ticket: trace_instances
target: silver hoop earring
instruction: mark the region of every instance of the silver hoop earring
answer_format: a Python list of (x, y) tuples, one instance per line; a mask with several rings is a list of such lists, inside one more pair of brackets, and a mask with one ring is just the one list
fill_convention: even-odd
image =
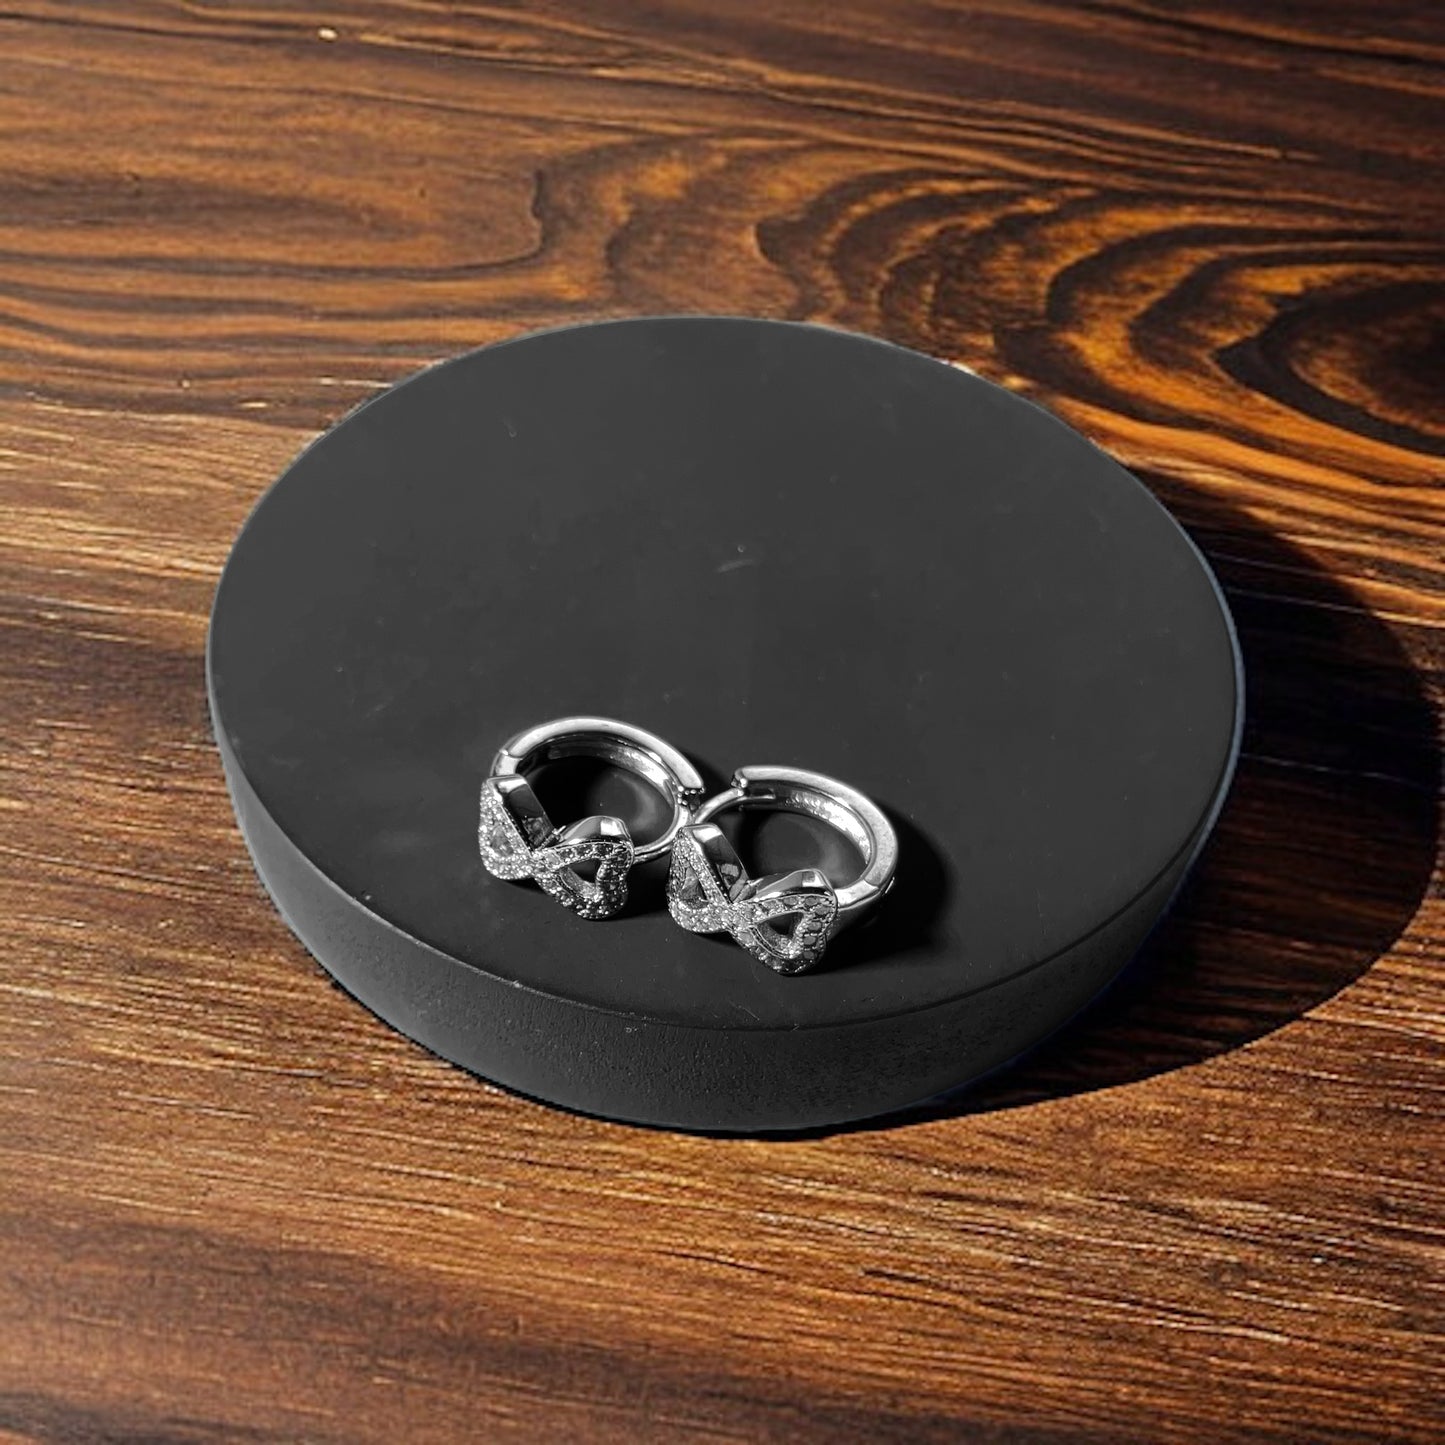
[[(736, 771), (731, 788), (704, 802), (676, 835), (668, 886), (668, 905), (672, 918), (686, 930), (705, 933), (726, 931), (757, 960), (784, 974), (798, 974), (816, 967), (835, 931), (878, 902), (893, 884), (899, 850), (895, 831), (882, 811), (860, 791), (825, 775), (787, 767), (749, 766)], [(750, 880), (735, 850), (712, 820), (732, 808), (795, 811), (816, 817), (849, 839), (865, 859), (862, 875), (836, 891), (822, 872), (812, 868)], [(790, 936), (776, 925), (790, 917), (797, 919)]]
[[(479, 848), (484, 865), (494, 876), (505, 879), (532, 878), (553, 898), (586, 919), (608, 918), (620, 910), (627, 899), (627, 878), (632, 866), (666, 854), (703, 792), (702, 780), (690, 762), (664, 739), (629, 724), (608, 718), (580, 716), (557, 719), (519, 733), (498, 750), (480, 795)], [(610, 816), (591, 816), (560, 829), (552, 823), (524, 775), (547, 761), (576, 756), (595, 757), (635, 774), (655, 788), (672, 806), (672, 819), (662, 834), (644, 844), (635, 843), (625, 822)], [(584, 880), (575, 870), (577, 864), (596, 864), (595, 880)]]

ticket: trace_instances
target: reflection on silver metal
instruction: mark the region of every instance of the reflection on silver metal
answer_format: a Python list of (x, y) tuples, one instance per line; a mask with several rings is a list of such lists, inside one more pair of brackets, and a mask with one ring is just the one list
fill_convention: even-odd
[[(681, 830), (674, 845), (668, 888), (668, 908), (675, 921), (692, 932), (727, 932), (757, 959), (782, 974), (804, 973), (818, 966), (833, 932), (881, 899), (893, 884), (898, 852), (896, 833), (881, 809), (858, 790), (824, 775), (787, 767), (750, 766), (737, 770), (731, 788), (706, 801)], [(731, 808), (797, 811), (816, 817), (847, 837), (861, 853), (865, 866), (859, 878), (837, 891), (819, 870), (807, 869), (750, 880), (734, 849), (712, 820)], [(796, 920), (790, 934), (777, 926), (788, 917)]]
[[(478, 841), (483, 864), (495, 876), (506, 879), (531, 878), (560, 903), (588, 919), (609, 918), (626, 904), (628, 874), (634, 863), (648, 861), (667, 852), (702, 794), (703, 784), (695, 769), (677, 749), (651, 733), (614, 719), (580, 716), (554, 720), (519, 733), (498, 751), (481, 789)], [(626, 824), (616, 817), (592, 816), (560, 829), (549, 818), (524, 775), (545, 762), (573, 756), (595, 757), (636, 774), (660, 792), (672, 807), (672, 818), (663, 833), (646, 843), (635, 843)], [(595, 866), (595, 878), (585, 879), (576, 871), (578, 864)]]

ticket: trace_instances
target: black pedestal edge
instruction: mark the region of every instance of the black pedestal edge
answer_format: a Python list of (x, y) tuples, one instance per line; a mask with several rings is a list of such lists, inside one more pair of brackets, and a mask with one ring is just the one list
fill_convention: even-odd
[(996, 985), (930, 1008), (865, 1022), (798, 1029), (707, 1029), (662, 1023), (600, 1009), (502, 980), (416, 940), (370, 911), (317, 869), (276, 824), (248, 783), (222, 730), (216, 730), (226, 781), (256, 871), (286, 923), (337, 982), (377, 1016), (435, 1054), (506, 1087), (580, 1112), (631, 1122), (698, 1132), (794, 1131), (852, 1122), (897, 1111), (977, 1079), (1042, 1041), (1089, 1003), (1122, 969), (1163, 914), (1210, 832), (1229, 782), (1228, 772), (1208, 817), (1174, 862), (1119, 914), (1072, 947)]

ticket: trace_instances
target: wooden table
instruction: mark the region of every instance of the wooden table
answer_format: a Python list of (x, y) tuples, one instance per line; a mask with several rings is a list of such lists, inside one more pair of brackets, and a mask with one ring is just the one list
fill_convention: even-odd
[[(555, 0), (536, 6), (25, 1), (0, 18), (0, 421), (4, 948), (0, 1016), (0, 1438), (39, 1441), (875, 1440), (1102, 1441), (1425, 1439), (1441, 1435), (1445, 919), (1438, 864), (1445, 407), (1445, 22), (1430, 4), (999, 0), (984, 4)], [(546, 323), (693, 309), (824, 319), (950, 357), (1048, 404), (1139, 472), (1199, 539), (1230, 590), (1250, 668), (1249, 729), (1234, 798), (1197, 881), (1137, 974), (1035, 1058), (960, 1102), (883, 1126), (775, 1142), (686, 1138), (568, 1116), (486, 1087), (390, 1033), (332, 986), (270, 908), (235, 830), (208, 729), (201, 660), (212, 585), (249, 506), (299, 446), (361, 399), (434, 358)]]

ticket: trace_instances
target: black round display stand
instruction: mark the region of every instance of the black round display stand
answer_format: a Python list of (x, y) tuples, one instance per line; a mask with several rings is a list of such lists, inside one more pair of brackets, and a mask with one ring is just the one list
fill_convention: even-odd
[[(960, 370), (879, 341), (813, 326), (727, 318), (661, 318), (587, 325), (531, 335), (435, 366), (365, 404), (305, 451), (260, 501), (236, 543), (216, 593), (207, 653), (212, 717), (237, 816), (261, 877), (291, 927), (339, 982), (380, 1017), (439, 1054), (509, 1087), (570, 1107), (628, 1120), (702, 1130), (791, 1130), (885, 1113), (989, 1072), (1060, 1026), (1115, 976), (1162, 913), (1213, 823), (1237, 753), (1242, 685), (1234, 632), (1216, 582), (1185, 534), (1130, 474), (1044, 410)], [(490, 878), (476, 849), (478, 789), (495, 749), (516, 730), (561, 714), (610, 714), (664, 735), (720, 786), (740, 763), (790, 764), (834, 775), (866, 791), (893, 817), (902, 843), (897, 888), (866, 920), (837, 936), (819, 973), (777, 976), (731, 942), (681, 931), (662, 906), (666, 859), (635, 878), (628, 910), (610, 922), (580, 920), (532, 886)], [(584, 811), (620, 812), (645, 836), (661, 809), (625, 776), (559, 765), (537, 787), (559, 822)], [(809, 820), (777, 816), (740, 841), (752, 873), (817, 864), (839, 881), (857, 861)]]

